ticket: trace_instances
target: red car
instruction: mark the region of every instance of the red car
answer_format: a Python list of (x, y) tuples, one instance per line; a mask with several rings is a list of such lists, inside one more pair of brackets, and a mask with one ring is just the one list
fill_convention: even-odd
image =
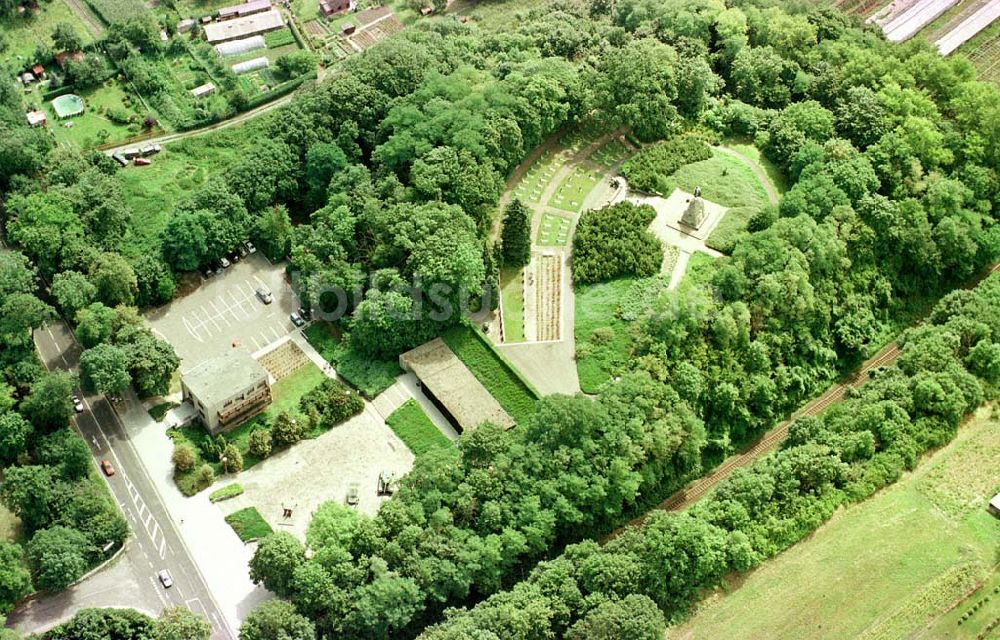
[(113, 476), (115, 473), (115, 471), (111, 464), (108, 460), (102, 460), (100, 464), (102, 470), (106, 476)]

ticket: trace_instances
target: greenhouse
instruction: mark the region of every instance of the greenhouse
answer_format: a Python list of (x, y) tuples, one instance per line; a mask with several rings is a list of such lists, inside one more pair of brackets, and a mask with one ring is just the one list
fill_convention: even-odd
[(239, 63), (232, 66), (232, 71), (237, 75), (269, 67), (269, 59), (265, 56), (263, 56)]
[(266, 48), (266, 44), (263, 36), (258, 35), (247, 38), (222, 43), (215, 46), (216, 53), (221, 57), (230, 57), (257, 50)]

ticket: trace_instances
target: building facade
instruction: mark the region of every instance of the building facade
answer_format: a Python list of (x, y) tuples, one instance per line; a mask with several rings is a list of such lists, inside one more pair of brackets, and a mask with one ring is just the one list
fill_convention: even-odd
[(192, 404), (202, 422), (213, 435), (239, 426), (265, 409), (272, 401), (269, 373), (247, 352), (240, 348), (235, 348), (226, 355), (206, 361), (181, 376), (183, 399)]

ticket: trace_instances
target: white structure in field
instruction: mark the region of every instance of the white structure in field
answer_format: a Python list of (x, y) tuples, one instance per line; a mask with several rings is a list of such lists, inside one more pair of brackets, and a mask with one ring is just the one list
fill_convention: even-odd
[(232, 71), (238, 75), (269, 67), (269, 59), (265, 56), (263, 56), (232, 65)]
[(1000, 17), (1000, 0), (993, 0), (981, 7), (952, 30), (937, 40), (935, 44), (943, 56), (947, 56), (991, 24)]
[(266, 11), (243, 17), (206, 24), (203, 29), (205, 38), (210, 44), (214, 44), (246, 38), (255, 35), (261, 34), (280, 29), (285, 26), (282, 14), (277, 10), (272, 8)]
[(215, 85), (212, 83), (206, 83), (195, 88), (191, 90), (191, 94), (196, 98), (201, 98), (214, 93), (215, 89)]
[(247, 38), (222, 43), (215, 46), (216, 53), (221, 57), (230, 57), (257, 50), (266, 48), (266, 44), (263, 36), (258, 35)]

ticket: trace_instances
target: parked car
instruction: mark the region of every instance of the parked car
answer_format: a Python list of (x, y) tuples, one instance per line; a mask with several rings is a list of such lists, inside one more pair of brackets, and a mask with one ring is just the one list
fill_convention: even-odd
[(101, 461), (100, 466), (104, 474), (109, 477), (115, 475), (115, 471), (113, 467), (109, 461), (105, 459)]
[(248, 240), (244, 242), (244, 246), (249, 253), (252, 254), (256, 252), (256, 249), (254, 245), (251, 241)]
[(289, 317), (291, 321), (296, 327), (300, 327), (304, 325), (306, 321), (302, 317), (298, 312), (292, 312)]
[(242, 244), (237, 247), (236, 253), (237, 252), (241, 258), (243, 258), (247, 257), (248, 253), (247, 249)]
[(202, 274), (205, 279), (211, 278), (215, 275), (215, 271), (211, 268), (210, 267), (206, 267), (206, 268), (202, 270)]
[(238, 252), (234, 251), (229, 255), (229, 259), (232, 263), (236, 263), (240, 261), (240, 256)]
[(220, 258), (220, 265), (222, 269), (224, 269), (228, 268), (231, 264), (229, 260), (225, 257)]
[(120, 403), (122, 401), (122, 397), (118, 395), (113, 394), (107, 397), (111, 401), (111, 403), (116, 404)]
[(82, 413), (85, 407), (81, 399), (76, 395), (71, 396), (71, 401), (76, 412), (77, 413)]
[(298, 313), (303, 319), (307, 321), (311, 319), (311, 312), (309, 308), (303, 307), (298, 307)]
[(158, 578), (165, 588), (169, 588), (173, 585), (172, 579), (168, 571), (164, 569), (158, 573)]
[(351, 506), (357, 506), (359, 502), (359, 485), (356, 483), (351, 483), (348, 488), (346, 499), (346, 503)]
[(260, 300), (265, 304), (271, 304), (273, 301), (273, 297), (271, 291), (266, 287), (262, 286), (257, 288), (255, 293)]

